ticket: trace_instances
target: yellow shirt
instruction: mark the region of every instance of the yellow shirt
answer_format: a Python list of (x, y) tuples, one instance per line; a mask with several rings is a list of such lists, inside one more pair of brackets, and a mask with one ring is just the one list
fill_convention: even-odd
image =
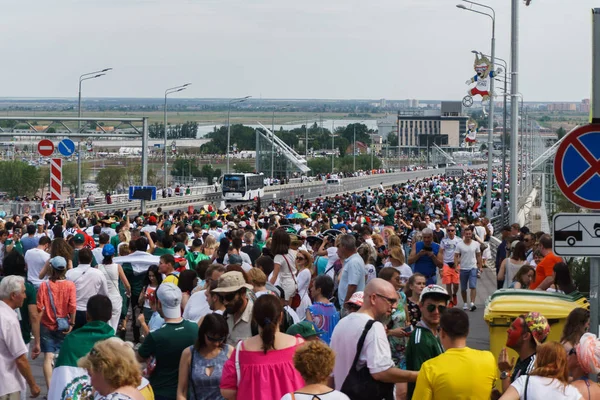
[(466, 348), (453, 348), (438, 356), (425, 362), (420, 369), (413, 398), (420, 400), (472, 400), (489, 399), (497, 376), (497, 366), (494, 357), (491, 352)]
[(178, 276), (173, 273), (171, 273), (163, 279), (162, 283), (170, 283), (168, 282), (175, 284), (177, 287), (178, 283)]

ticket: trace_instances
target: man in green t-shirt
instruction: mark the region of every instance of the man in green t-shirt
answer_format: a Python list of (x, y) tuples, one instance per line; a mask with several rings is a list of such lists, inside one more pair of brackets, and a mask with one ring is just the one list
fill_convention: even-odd
[[(419, 304), (422, 316), (420, 320), (411, 334), (406, 349), (406, 370), (419, 371), (424, 362), (443, 353), (443, 349), (438, 334), (438, 330), (442, 313), (446, 308), (450, 297), (447, 292), (443, 287), (436, 285), (428, 285), (421, 293)], [(411, 400), (415, 387), (415, 383), (409, 383), (407, 399)]]
[(208, 260), (211, 258), (201, 252), (201, 248), (202, 244), (201, 240), (195, 238), (192, 242), (192, 246), (191, 250), (185, 254), (185, 258), (188, 262), (187, 268), (193, 270), (194, 270), (199, 263), (203, 260)]
[(392, 204), (392, 200), (389, 198), (385, 198), (385, 210), (381, 209), (377, 203), (376, 208), (376, 209), (379, 214), (383, 217), (384, 225), (385, 226), (394, 226), (395, 224), (395, 214), (396, 210), (393, 208)]
[(180, 358), (183, 350), (194, 344), (197, 337), (198, 327), (196, 323), (185, 320), (181, 317), (181, 304), (182, 294), (180, 289), (172, 283), (162, 283), (157, 290), (157, 310), (166, 322), (162, 327), (150, 333), (138, 350), (138, 357), (142, 362), (154, 355), (156, 362), (156, 366), (149, 380), (156, 396), (165, 399), (175, 399), (177, 390)]

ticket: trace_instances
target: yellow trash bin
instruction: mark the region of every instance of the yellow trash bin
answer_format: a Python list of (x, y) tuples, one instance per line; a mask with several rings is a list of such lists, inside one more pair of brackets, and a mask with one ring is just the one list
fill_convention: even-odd
[[(500, 352), (506, 345), (507, 331), (511, 323), (520, 315), (532, 312), (539, 312), (547, 319), (550, 325), (550, 333), (546, 341), (559, 341), (568, 315), (574, 308), (585, 308), (589, 310), (589, 304), (586, 298), (579, 293), (567, 295), (538, 291), (511, 289), (503, 289), (497, 291), (488, 298), (484, 314), (484, 319), (488, 325), (490, 334), (490, 350), (497, 360)], [(513, 350), (509, 349), (509, 359), (519, 356)], [(501, 390), (501, 383), (498, 379), (497, 386)]]

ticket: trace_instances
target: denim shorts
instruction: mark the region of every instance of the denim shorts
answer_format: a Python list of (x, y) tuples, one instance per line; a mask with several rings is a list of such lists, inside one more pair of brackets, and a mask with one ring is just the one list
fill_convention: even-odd
[(467, 288), (467, 283), (469, 289), (476, 289), (477, 283), (477, 268), (473, 268), (469, 270), (460, 270), (460, 282), (461, 290), (466, 292)]
[(40, 324), (40, 345), (42, 353), (58, 353), (64, 340), (66, 336), (64, 333), (50, 330), (50, 329), (42, 324)]

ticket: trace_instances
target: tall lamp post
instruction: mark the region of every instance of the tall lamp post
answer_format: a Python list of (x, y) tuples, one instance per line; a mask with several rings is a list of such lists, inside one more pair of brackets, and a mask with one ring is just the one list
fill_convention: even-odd
[[(494, 120), (494, 100), (493, 96), (494, 90), (494, 78), (490, 79), (490, 106), (488, 128), (488, 160), (486, 194), (486, 217), (491, 218), (492, 201), (491, 197), (493, 184), (493, 142)], [(491, 70), (495, 72), (495, 12), (493, 8), (484, 4), (479, 3), (468, 0), (461, 0), (464, 2), (490, 10), (491, 14), (481, 11), (469, 8), (462, 4), (458, 4), (456, 7), (490, 17), (492, 21), (491, 55)]]
[(231, 137), (230, 130), (230, 117), (231, 105), (236, 103), (240, 103), (245, 101), (251, 97), (252, 96), (244, 96), (246, 97), (231, 99), (228, 103), (228, 107), (227, 130), (227, 145), (226, 154), (227, 164), (226, 169), (227, 173), (230, 173), (230, 135)]
[[(86, 80), (94, 79), (106, 75), (106, 71), (107, 72), (113, 69), (111, 68), (106, 68), (104, 69), (88, 73), (81, 75), (79, 79), (78, 98), (78, 118), (82, 118), (82, 82)], [(79, 199), (82, 195), (82, 180), (81, 175), (82, 175), (81, 152), (81, 138), (78, 142), (78, 173), (77, 196)], [(82, 132), (81, 131), (81, 120), (78, 121), (78, 133)]]
[[(165, 90), (164, 111), (164, 141), (163, 145), (164, 157), (164, 182), (163, 191), (167, 190), (168, 184), (168, 176), (167, 157), (168, 159), (167, 152), (167, 96), (170, 94), (182, 91), (188, 89), (186, 88), (192, 84), (187, 82), (186, 84), (175, 87), (170, 88)], [(144, 148), (143, 151), (147, 151)]]
[[(508, 65), (507, 61), (498, 57), (494, 58), (499, 61), (503, 64), (505, 69), (504, 74), (504, 85), (503, 92), (504, 90), (503, 101), (503, 131), (501, 139), (502, 151), (502, 168), (501, 183), (502, 187), (501, 202), (501, 217), (504, 222), (505, 212), (505, 202), (504, 195), (506, 184), (506, 146), (507, 144), (505, 140), (506, 136), (507, 126), (507, 96), (508, 90), (507, 86), (508, 78)], [(472, 50), (472, 53), (478, 54), (477, 50)], [(480, 53), (487, 57), (488, 55)]]

